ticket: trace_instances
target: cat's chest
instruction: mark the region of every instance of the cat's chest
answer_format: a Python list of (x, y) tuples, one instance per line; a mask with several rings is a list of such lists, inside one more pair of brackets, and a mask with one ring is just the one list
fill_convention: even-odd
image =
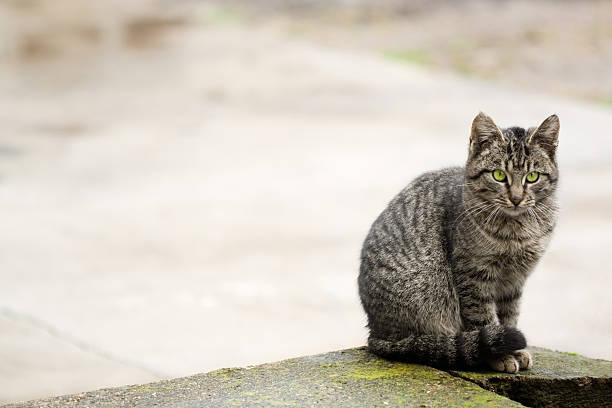
[(537, 262), (538, 258), (537, 254), (529, 251), (517, 252), (511, 255), (507, 254), (501, 254), (477, 257), (471, 258), (472, 264), (470, 269), (480, 271), (478, 282), (482, 286), (495, 297), (503, 297), (509, 294), (515, 293), (518, 287), (522, 287), (526, 279)]
[(471, 254), (469, 250), (463, 251), (457, 256), (454, 265), (458, 270), (458, 272), (478, 271), (482, 274), (484, 279), (493, 282), (509, 279), (513, 280), (519, 277), (526, 277), (533, 268), (539, 259), (541, 254), (541, 250), (529, 247), (527, 248), (520, 248), (510, 251), (490, 251), (486, 252), (480, 251)]
[(538, 252), (532, 250), (516, 248), (516, 250), (503, 253), (497, 253), (485, 255), (481, 255), (480, 257), (475, 257), (476, 260), (479, 260), (482, 267), (487, 269), (494, 275), (498, 276), (503, 273), (528, 271), (537, 261), (539, 257)]

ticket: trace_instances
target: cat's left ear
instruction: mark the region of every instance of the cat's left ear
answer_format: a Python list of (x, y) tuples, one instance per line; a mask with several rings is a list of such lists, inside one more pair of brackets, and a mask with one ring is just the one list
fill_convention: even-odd
[(492, 118), (482, 112), (480, 112), (474, 119), (472, 123), (469, 147), (470, 156), (473, 156), (488, 149), (489, 146), (498, 143), (507, 143), (508, 141), (500, 129), (495, 123)]
[(551, 157), (555, 154), (558, 143), (558, 138), (560, 127), (559, 117), (554, 114), (545, 119), (533, 132), (531, 132), (526, 141), (526, 145), (530, 146), (537, 145), (544, 149)]

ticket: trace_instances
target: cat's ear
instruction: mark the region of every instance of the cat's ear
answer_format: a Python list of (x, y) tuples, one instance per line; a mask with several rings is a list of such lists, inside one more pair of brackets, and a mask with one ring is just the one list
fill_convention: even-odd
[(551, 157), (555, 154), (558, 143), (558, 137), (560, 128), (560, 124), (558, 116), (553, 114), (546, 119), (534, 130), (529, 132), (529, 135), (526, 141), (526, 145), (529, 146), (538, 145), (548, 153)]
[(469, 148), (470, 155), (472, 155), (483, 150), (488, 146), (496, 142), (507, 142), (506, 138), (503, 134), (500, 129), (494, 122), (492, 118), (482, 112), (480, 112), (474, 119), (472, 123)]

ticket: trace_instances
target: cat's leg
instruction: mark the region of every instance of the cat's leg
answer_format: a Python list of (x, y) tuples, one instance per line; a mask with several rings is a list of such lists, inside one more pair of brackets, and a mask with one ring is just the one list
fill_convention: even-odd
[[(519, 315), (521, 290), (516, 290), (497, 299), (496, 298), (497, 315), (501, 324), (513, 327), (516, 327)], [(512, 353), (512, 355), (518, 363), (520, 369), (531, 369), (533, 366), (533, 360), (530, 354), (527, 350), (518, 350)]]
[(507, 325), (512, 327), (516, 327), (520, 309), (520, 299), (523, 291), (517, 289), (509, 293), (495, 299), (498, 318), (501, 324)]
[(485, 272), (477, 271), (467, 271), (469, 272), (457, 274), (457, 294), (459, 298), (462, 322), (465, 330), (473, 330), (488, 325), (498, 325), (500, 324), (494, 299), (494, 285), (492, 281)]
[[(472, 330), (476, 328), (491, 325), (501, 325), (515, 327), (517, 323), (510, 325), (505, 321), (500, 321), (495, 296), (495, 282), (486, 271), (474, 271), (460, 275), (462, 279), (458, 279), (458, 293), (461, 305), (461, 313), (463, 324), (466, 330)], [(496, 355), (486, 359), (487, 365), (495, 371), (514, 373), (518, 372), (522, 365), (513, 352), (511, 353)]]

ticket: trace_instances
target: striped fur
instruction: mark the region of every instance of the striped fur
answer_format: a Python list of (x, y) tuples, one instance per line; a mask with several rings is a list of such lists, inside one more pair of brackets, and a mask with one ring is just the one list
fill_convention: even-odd
[[(363, 245), (359, 278), (359, 288), (362, 304), (367, 314), (370, 333), (368, 345), (373, 352), (386, 357), (418, 362), (440, 367), (475, 367), (487, 361), (493, 368), (512, 371), (532, 363), (526, 352), (516, 354), (527, 345), (523, 334), (516, 328), (523, 285), (545, 249), (555, 225), (557, 209), (555, 198), (558, 175), (555, 155), (559, 126), (558, 118), (554, 115), (545, 120), (539, 128), (526, 130), (516, 127), (500, 130), (489, 117), (481, 113), (473, 121), (467, 165), (463, 168), (449, 168), (423, 174), (401, 191), (375, 221)], [(506, 182), (496, 181), (491, 173), (499, 168), (507, 174)], [(537, 170), (541, 177), (534, 183), (525, 182), (525, 174)], [(523, 199), (517, 206), (509, 200), (519, 194)]]

